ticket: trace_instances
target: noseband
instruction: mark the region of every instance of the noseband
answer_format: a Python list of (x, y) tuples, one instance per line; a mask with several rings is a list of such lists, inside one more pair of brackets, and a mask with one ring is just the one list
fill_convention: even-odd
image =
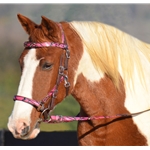
[[(43, 115), (45, 121), (47, 119), (50, 112), (53, 109), (54, 105), (54, 101), (56, 98), (58, 91), (58, 87), (61, 82), (64, 81), (65, 83), (64, 85), (66, 89), (66, 96), (68, 95), (68, 91), (70, 86), (70, 84), (68, 80), (68, 76), (66, 72), (66, 75), (65, 73), (68, 69), (68, 61), (70, 57), (70, 50), (69, 52), (68, 47), (64, 33), (64, 32), (60, 23), (58, 23), (59, 26), (61, 31), (62, 39), (62, 43), (49, 42), (37, 43), (28, 41), (24, 43), (24, 47), (27, 48), (34, 48), (51, 47), (58, 47), (64, 50), (65, 50), (65, 55), (62, 55), (61, 58), (60, 63), (59, 70), (56, 83), (52, 90), (40, 101), (39, 102), (33, 99), (32, 99), (18, 95), (15, 95), (13, 99), (15, 101), (22, 101), (30, 104), (36, 108), (37, 110), (37, 111), (41, 112), (41, 117), (40, 117), (41, 119)], [(51, 101), (49, 105), (45, 109), (45, 104), (51, 97)], [(64, 61), (64, 65), (63, 63)]]

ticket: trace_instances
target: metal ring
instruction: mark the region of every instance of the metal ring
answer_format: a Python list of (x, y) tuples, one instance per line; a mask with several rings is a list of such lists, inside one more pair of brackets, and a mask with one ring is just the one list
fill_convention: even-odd
[[(47, 108), (43, 110), (40, 116), (41, 119), (42, 117), (43, 115), (44, 117), (44, 113), (48, 110), (50, 109), (48, 108)], [(44, 118), (45, 120), (45, 117)], [(43, 119), (42, 118), (42, 120), (43, 120)]]

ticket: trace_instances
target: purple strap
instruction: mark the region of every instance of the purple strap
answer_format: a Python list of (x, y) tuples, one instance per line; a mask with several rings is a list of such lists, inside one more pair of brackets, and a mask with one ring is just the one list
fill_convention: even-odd
[(64, 30), (63, 32), (62, 26), (59, 22), (58, 24), (59, 26), (61, 31), (62, 39), (62, 43), (66, 42), (65, 41)]
[(68, 47), (68, 45), (63, 43), (65, 42), (65, 39), (64, 32), (60, 23), (58, 23), (59, 28), (60, 27), (62, 38), (62, 43), (48, 42), (41, 42), (43, 43), (33, 42), (27, 41), (24, 43), (24, 47), (27, 48), (34, 48), (49, 47), (58, 47), (63, 49), (67, 49)]
[(24, 43), (24, 47), (27, 48), (36, 48), (49, 47), (58, 47), (63, 49), (67, 49), (69, 47), (65, 44), (61, 43), (47, 42), (38, 43), (27, 41)]
[(95, 120), (103, 119), (112, 118), (117, 118), (121, 117), (119, 118), (125, 117), (123, 118), (136, 116), (138, 115), (145, 112), (150, 111), (150, 109), (148, 109), (146, 110), (134, 113), (128, 114), (118, 114), (110, 116), (99, 116), (83, 117), (76, 117), (64, 116), (58, 115), (54, 116), (50, 116), (49, 120), (45, 120), (42, 122), (51, 123), (58, 123), (65, 122), (80, 121)]
[(127, 114), (123, 115), (119, 114), (121, 115), (107, 116), (100, 116), (86, 117), (76, 117), (64, 116), (58, 115), (54, 116), (54, 115), (49, 117), (51, 118), (49, 120), (45, 120), (42, 122), (49, 123), (60, 123), (65, 122), (80, 121), (95, 120), (108, 118), (112, 118), (125, 117), (126, 115), (126, 117), (130, 116)]
[(22, 101), (30, 104), (36, 107), (39, 107), (40, 105), (40, 103), (32, 99), (21, 96), (17, 95), (15, 95), (13, 99), (14, 101), (18, 100), (16, 101)]
[[(47, 100), (54, 92), (56, 89), (56, 85), (55, 85), (52, 90), (48, 93), (46, 97), (45, 97), (39, 102), (36, 101), (36, 100), (25, 97), (19, 95), (15, 95), (13, 99), (14, 101), (18, 100), (16, 101), (22, 101), (30, 104), (38, 108), (40, 108), (42, 104), (44, 104)], [(61, 83), (64, 79), (62, 76), (60, 81)]]

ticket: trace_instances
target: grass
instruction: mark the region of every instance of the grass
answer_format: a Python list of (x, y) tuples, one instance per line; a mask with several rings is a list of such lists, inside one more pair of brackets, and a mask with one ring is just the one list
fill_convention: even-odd
[[(0, 79), (0, 121), (0, 129), (7, 129), (7, 126), (8, 118), (10, 115), (13, 109), (14, 102), (13, 100), (13, 96), (15, 95), (17, 91), (20, 78), (20, 74), (18, 72), (14, 70), (11, 70), (7, 71), (1, 72)], [(55, 116), (55, 114), (60, 115), (75, 116), (78, 114), (79, 110), (79, 106), (75, 99), (70, 95), (59, 104), (57, 106), (53, 112), (52, 112)], [(77, 126), (77, 122), (72, 122), (68, 123), (60, 123), (52, 124), (42, 123), (41, 126), (41, 131), (55, 131), (76, 130)]]

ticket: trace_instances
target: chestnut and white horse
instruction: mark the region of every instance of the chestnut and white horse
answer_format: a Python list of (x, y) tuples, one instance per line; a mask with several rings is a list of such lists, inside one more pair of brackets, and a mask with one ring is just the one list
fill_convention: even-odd
[[(150, 145), (150, 59), (150, 45), (139, 40), (109, 25), (97, 22), (81, 22), (77, 21), (69, 22), (55, 22), (43, 16), (40, 25), (37, 24), (28, 18), (18, 13), (18, 18), (22, 26), (29, 36), (28, 41), (24, 43), (24, 49), (19, 59), (22, 73), (17, 95), (14, 96), (15, 103), (12, 113), (9, 118), (8, 124), (8, 128), (12, 133), (15, 138), (26, 139), (31, 139), (36, 137), (40, 131), (40, 125), (51, 113), (57, 104), (61, 102), (66, 96), (70, 94), (76, 99), (80, 106), (80, 112), (79, 117), (83, 117), (106, 116), (102, 119), (90, 119), (86, 121), (78, 121), (77, 133), (79, 145), (102, 145), (106, 146), (113, 145)], [(118, 114), (122, 114), (115, 118), (111, 117)]]

